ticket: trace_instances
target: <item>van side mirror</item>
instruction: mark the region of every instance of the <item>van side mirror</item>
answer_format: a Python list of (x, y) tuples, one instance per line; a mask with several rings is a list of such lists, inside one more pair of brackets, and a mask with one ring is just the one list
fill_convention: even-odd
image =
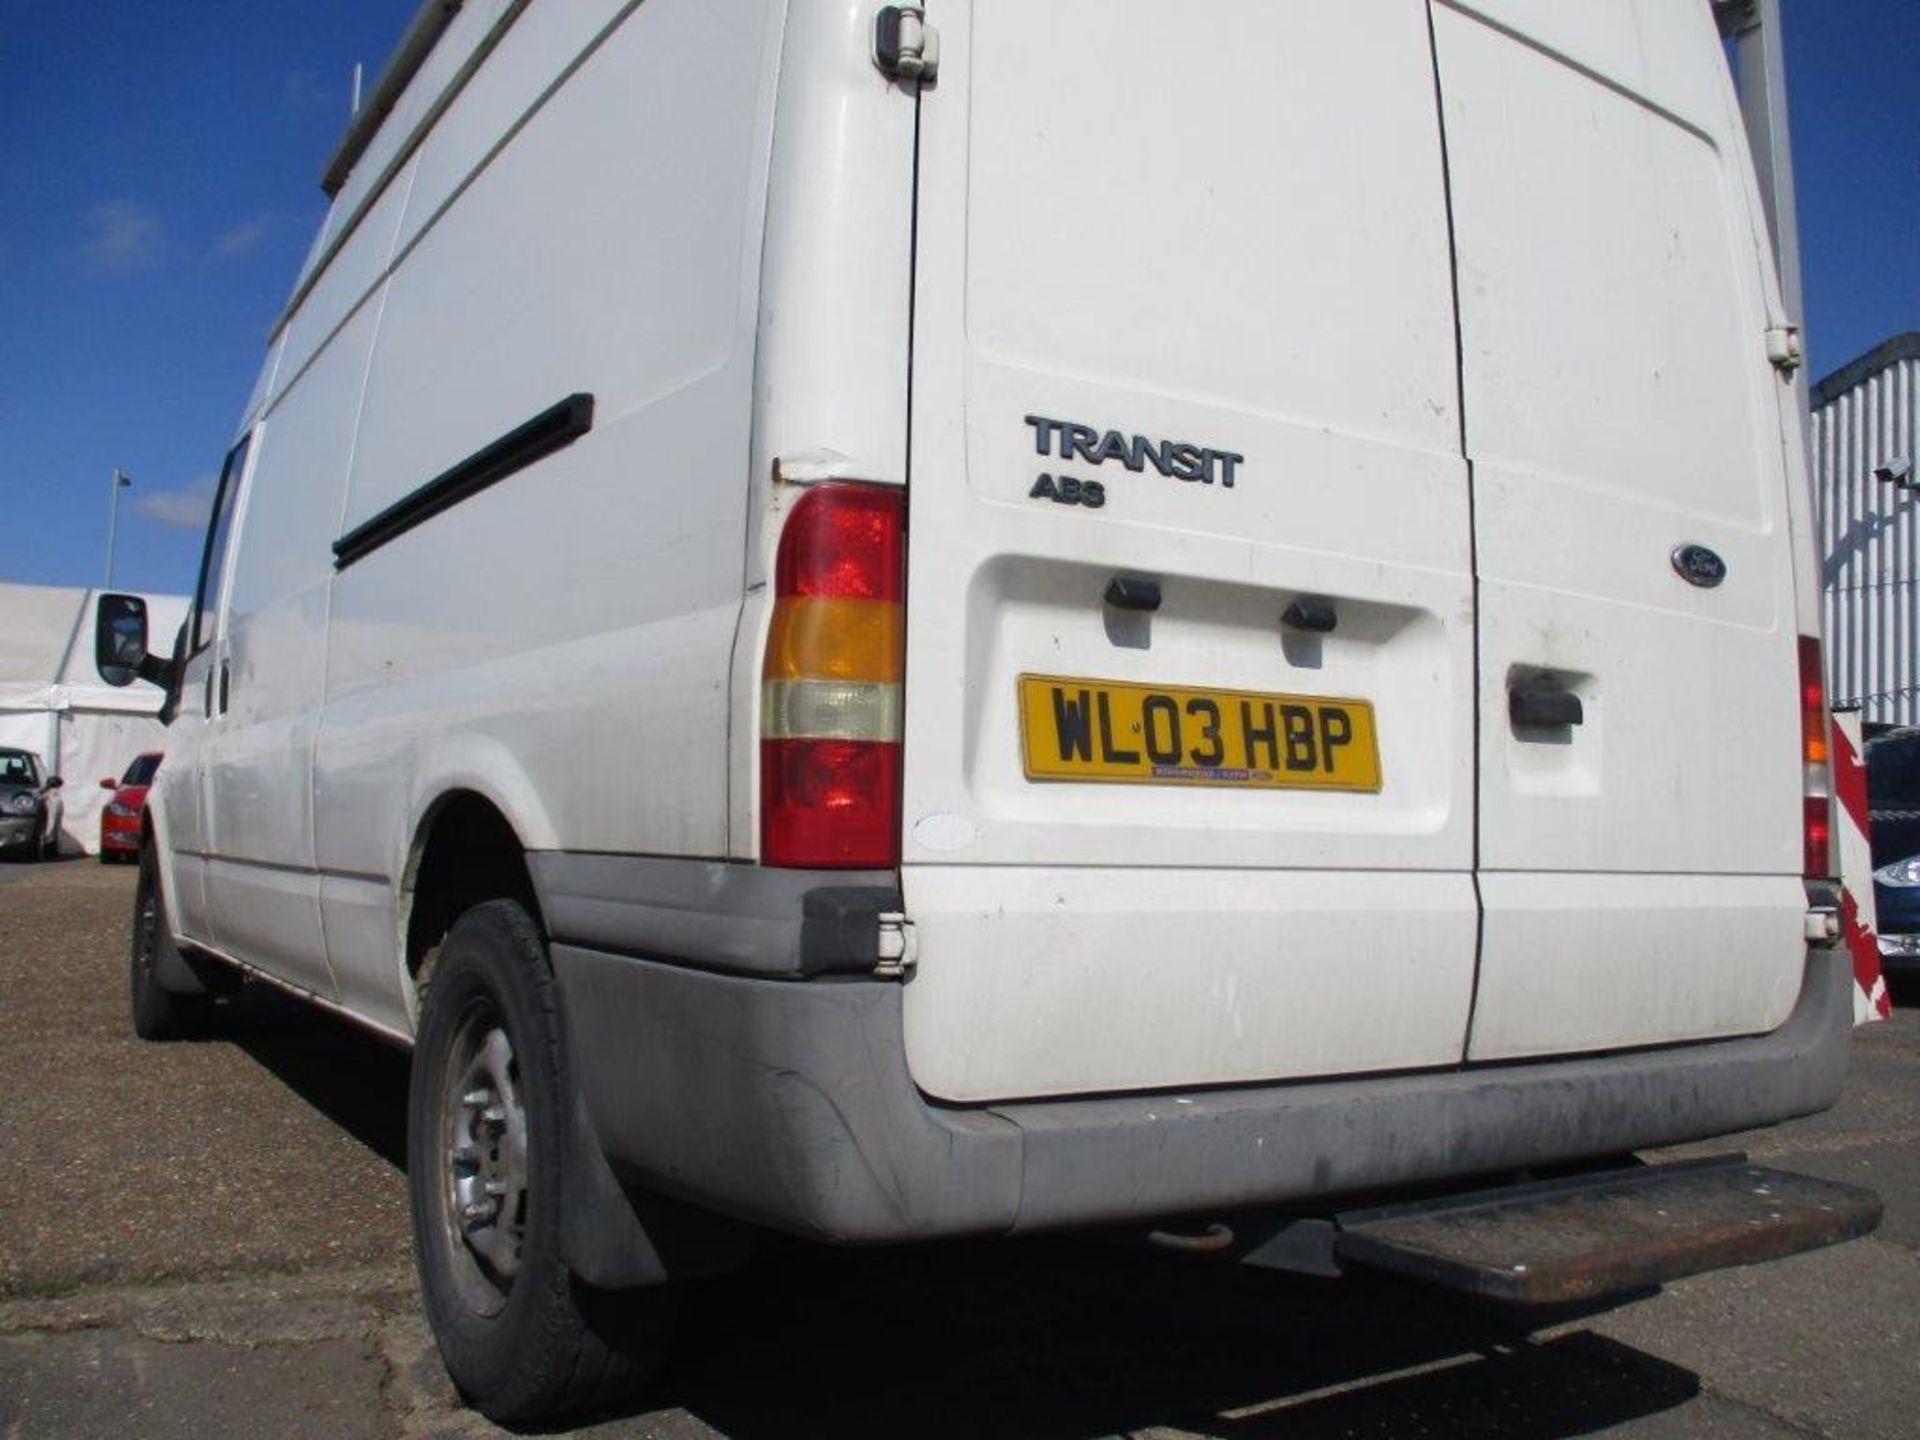
[(118, 781), (111, 777), (104, 777), (98, 782), (101, 789), (110, 791), (117, 790), (118, 786)]
[(140, 664), (148, 655), (148, 618), (146, 601), (141, 597), (121, 594), (103, 594), (98, 598), (95, 621), (95, 649), (96, 667), (105, 683), (123, 688), (137, 678)]
[(58, 775), (53, 775), (48, 777), (44, 788), (49, 791), (57, 790), (63, 788), (64, 784), (63, 778)]
[(95, 667), (106, 684), (122, 688), (138, 677), (170, 691), (173, 678), (173, 663), (149, 653), (148, 606), (141, 596), (106, 592), (98, 597), (95, 620)]

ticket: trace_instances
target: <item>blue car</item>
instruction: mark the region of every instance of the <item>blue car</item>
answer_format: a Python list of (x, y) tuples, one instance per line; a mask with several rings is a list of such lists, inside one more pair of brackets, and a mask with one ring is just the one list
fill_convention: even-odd
[(1868, 740), (1865, 745), (1872, 859), (1874, 866), (1876, 920), (1883, 967), (1890, 976), (1920, 974), (1920, 727), (1888, 730)]

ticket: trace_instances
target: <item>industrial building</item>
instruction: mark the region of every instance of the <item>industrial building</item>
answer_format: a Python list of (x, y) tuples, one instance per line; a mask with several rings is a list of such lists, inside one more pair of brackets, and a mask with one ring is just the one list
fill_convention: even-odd
[(1819, 542), (1830, 699), (1835, 708), (1859, 707), (1868, 726), (1920, 724), (1920, 613), (1916, 601), (1916, 567), (1920, 562), (1920, 477), (1916, 477), (1916, 431), (1920, 429), (1920, 330), (1898, 334), (1819, 381), (1811, 390), (1814, 497)]

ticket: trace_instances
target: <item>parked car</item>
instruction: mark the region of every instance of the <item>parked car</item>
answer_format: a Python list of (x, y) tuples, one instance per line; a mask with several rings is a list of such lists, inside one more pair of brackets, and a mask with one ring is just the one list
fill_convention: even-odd
[(1920, 727), (1886, 730), (1865, 742), (1871, 849), (1874, 872), (1875, 917), (1883, 966), (1889, 975), (1902, 976), (1920, 972)]
[(114, 793), (102, 808), (100, 824), (100, 858), (103, 863), (137, 860), (140, 847), (143, 817), (150, 785), (162, 758), (162, 752), (148, 752), (135, 757), (118, 781), (110, 777), (100, 780), (101, 788)]
[[(424, 1307), (460, 1393), (498, 1419), (598, 1403), (644, 1376), (664, 1345), (676, 1284), (741, 1263), (762, 1229), (859, 1245), (1198, 1219), (1289, 1265), (1406, 1264), (1405, 1242), (1354, 1241), (1352, 1205), (1512, 1187), (1634, 1151), (1773, 1123), (1835, 1101), (1852, 1019), (1830, 835), (1817, 587), (1789, 325), (1730, 76), (1704, 4), (1115, 4), (717, 0), (454, 6), (426, 3), (326, 172), (333, 201), (219, 474), (188, 635), (170, 658), (152, 653), (136, 597), (101, 596), (95, 647), (106, 679), (164, 684), (172, 739), (150, 795), (130, 957), (135, 1029), (154, 1038), (203, 1022), (221, 976), (257, 975), (412, 1049), (408, 1170)], [(1605, 1189), (1639, 1219), (1579, 1271), (1522, 1246), (1497, 1273), (1448, 1261), (1426, 1270), (1563, 1300), (1858, 1234), (1879, 1202), (1790, 1177), (1732, 1183), (1651, 1214), (1696, 1168)], [(1245, 1237), (1313, 1217), (1270, 1251)]]
[(0, 748), (0, 854), (33, 858), (49, 858), (57, 855), (64, 810), (61, 794), (63, 780), (57, 775), (48, 775), (38, 754), (21, 749)]

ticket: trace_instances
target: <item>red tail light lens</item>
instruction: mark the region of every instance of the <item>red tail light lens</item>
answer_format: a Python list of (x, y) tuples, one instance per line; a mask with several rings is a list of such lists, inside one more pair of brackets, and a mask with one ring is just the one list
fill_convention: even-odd
[(779, 866), (831, 868), (884, 868), (898, 863), (900, 824), (900, 745), (894, 743), (815, 739), (765, 739), (761, 748), (764, 863)]
[(1831, 786), (1829, 723), (1824, 695), (1824, 676), (1821, 643), (1816, 637), (1802, 636), (1799, 640), (1799, 675), (1803, 776), (1804, 875), (1808, 878), (1822, 878), (1832, 875)]
[(839, 483), (813, 485), (795, 505), (782, 534), (776, 560), (775, 591), (777, 598), (828, 597), (899, 603), (904, 593), (904, 495), (897, 487)]
[(775, 565), (774, 606), (762, 671), (761, 754), (761, 860), (768, 865), (801, 868), (885, 868), (898, 864), (901, 820), (901, 715), (904, 662), (904, 494), (896, 487), (834, 483), (812, 486), (795, 505), (782, 532)]
[(1804, 873), (1807, 878), (1826, 878), (1831, 872), (1831, 840), (1830, 801), (1824, 796), (1807, 795), (1804, 800)]

